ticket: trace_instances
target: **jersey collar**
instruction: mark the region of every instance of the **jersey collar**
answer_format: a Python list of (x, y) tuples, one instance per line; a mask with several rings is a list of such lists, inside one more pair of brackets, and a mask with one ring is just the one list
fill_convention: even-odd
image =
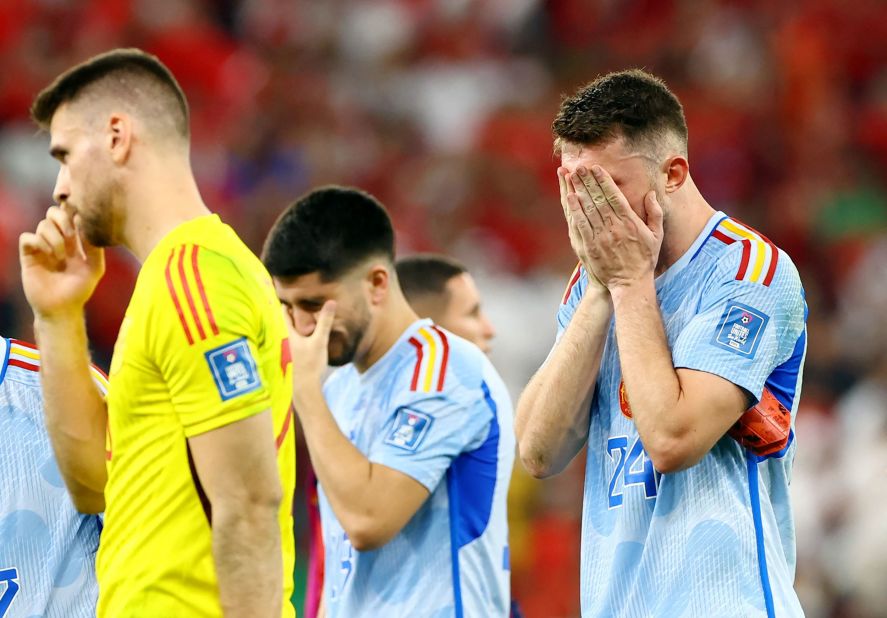
[(365, 382), (373, 380), (376, 375), (386, 370), (385, 368), (389, 366), (402, 356), (409, 353), (415, 353), (413, 346), (408, 344), (408, 340), (416, 334), (418, 330), (433, 323), (431, 319), (424, 318), (413, 322), (410, 326), (405, 329), (398, 339), (372, 367), (362, 374), (359, 374), (361, 382)]
[(691, 245), (683, 255), (663, 273), (657, 277), (655, 282), (658, 289), (670, 283), (685, 267), (689, 265), (698, 254), (707, 240), (720, 222), (727, 218), (727, 215), (720, 211), (716, 211), (709, 219), (703, 229)]

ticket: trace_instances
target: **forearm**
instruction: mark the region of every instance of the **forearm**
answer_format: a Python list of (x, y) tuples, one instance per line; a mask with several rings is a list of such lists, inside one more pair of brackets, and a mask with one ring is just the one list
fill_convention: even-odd
[(603, 288), (589, 287), (569, 325), (546, 363), (532, 379), (519, 400), (516, 411), (515, 426), (522, 463), (534, 476), (543, 477), (560, 472), (579, 451), (587, 439), (591, 398), (600, 367), (602, 353), (612, 313), (609, 296)]
[(212, 514), (212, 549), (217, 576), (221, 604), (225, 618), (264, 616), (281, 616), (283, 581), (283, 564), (277, 504), (269, 503), (214, 504)]
[(375, 514), (374, 509), (379, 493), (373, 485), (373, 464), (346, 437), (339, 428), (326, 403), (319, 385), (296, 385), (293, 392), (297, 393), (294, 403), (302, 426), (312, 465), (327, 498), (337, 518), (350, 537), (352, 532), (369, 526)]
[(107, 476), (106, 468), (105, 445), (107, 422), (107, 408), (104, 400), (90, 373), (85, 321), (81, 311), (67, 316), (49, 319), (39, 318), (35, 319), (35, 332), (41, 356), (41, 377), (46, 424), (60, 470), (78, 508), (86, 507), (91, 513), (103, 510), (103, 492)]
[(683, 440), (692, 427), (680, 412), (679, 406), (682, 396), (681, 384), (674, 367), (656, 295), (655, 285), (652, 276), (630, 286), (616, 288), (612, 291), (615, 312), (616, 334), (622, 372), (633, 420), (647, 452), (656, 460), (655, 454), (665, 454), (673, 450), (674, 442)]

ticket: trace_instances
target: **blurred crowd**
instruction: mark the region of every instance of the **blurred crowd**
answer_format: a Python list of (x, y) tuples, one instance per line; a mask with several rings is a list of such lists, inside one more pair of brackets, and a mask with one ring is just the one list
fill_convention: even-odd
[[(17, 236), (34, 226), (50, 203), (56, 168), (27, 116), (31, 99), (55, 74), (93, 54), (117, 46), (138, 46), (158, 55), (177, 76), (192, 105), (193, 164), (205, 200), (258, 252), (267, 229), (284, 206), (310, 187), (328, 183), (357, 185), (372, 192), (392, 211), (402, 253), (431, 250), (453, 254), (472, 267), (499, 335), (493, 357), (516, 397), (553, 342), (556, 306), (576, 259), (571, 254), (558, 200), (550, 127), (561, 97), (602, 72), (639, 65), (663, 77), (684, 104), (690, 130), (690, 171), (710, 203), (762, 231), (789, 253), (801, 272), (809, 306), (809, 350), (796, 433), (799, 445), (793, 485), (798, 533), (798, 588), (808, 617), (883, 616), (887, 602), (887, 275), (887, 2), (870, 0), (324, 0), (0, 0), (0, 333), (30, 339), (30, 316), (18, 283)], [(539, 484), (516, 472), (513, 542), (514, 594), (529, 618), (578, 616), (578, 545), (582, 466), (576, 462), (563, 476)], [(95, 359), (106, 367), (137, 267), (129, 255), (115, 250), (88, 314)]]

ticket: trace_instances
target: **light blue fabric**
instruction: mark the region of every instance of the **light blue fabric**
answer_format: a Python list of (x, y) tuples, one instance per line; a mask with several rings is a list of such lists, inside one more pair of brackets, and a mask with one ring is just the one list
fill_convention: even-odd
[(44, 426), (43, 407), (38, 373), (7, 364), (10, 346), (8, 340), (0, 338), (0, 460), (0, 618), (12, 618), (37, 616), (74, 618), (94, 616), (98, 590), (95, 574), (95, 559), (102, 523), (97, 515), (80, 515), (75, 509), (65, 488)]
[[(431, 495), (398, 535), (380, 549), (360, 553), (351, 546), (320, 485), (320, 509), (326, 553), (324, 595), (329, 618), (394, 616), (437, 617), (507, 617), (510, 603), (506, 498), (515, 452), (511, 401), (502, 381), (484, 354), (475, 346), (445, 331), (436, 335), (436, 365), (429, 393), (423, 389), (430, 350), (418, 331), (433, 332), (430, 320), (421, 320), (410, 326), (382, 359), (361, 375), (352, 364), (341, 368), (328, 378), (324, 388), (325, 398), (342, 432), (372, 461), (396, 469), (423, 484)], [(444, 382), (438, 391), (443, 348), (448, 347)], [(419, 372), (417, 346), (424, 345)]]
[[(758, 458), (725, 435), (697, 465), (675, 474), (661, 474), (653, 469), (633, 423), (621, 410), (619, 394), (622, 378), (614, 327), (611, 321), (591, 408), (584, 500), (581, 559), (581, 604), (583, 617), (626, 617), (767, 616), (770, 601), (778, 617), (803, 616), (793, 585), (795, 563), (794, 532), (788, 486), (795, 447), (793, 442), (778, 457)], [(656, 280), (656, 290), (674, 365), (719, 375), (759, 398), (766, 385), (792, 413), (793, 423), (801, 386), (801, 368), (806, 345), (806, 309), (799, 274), (787, 255), (780, 251), (771, 282), (736, 280), (742, 269), (743, 242), (728, 243), (712, 233), (727, 217), (717, 212), (684, 256)], [(564, 333), (589, 283), (585, 271), (558, 312), (558, 339)]]

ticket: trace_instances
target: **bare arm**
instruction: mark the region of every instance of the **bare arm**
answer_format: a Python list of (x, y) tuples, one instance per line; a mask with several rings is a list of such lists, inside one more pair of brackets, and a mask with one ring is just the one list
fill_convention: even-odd
[(596, 285), (590, 285), (570, 323), (545, 364), (535, 374), (520, 397), (516, 408), (515, 427), (521, 460), (529, 472), (539, 479), (561, 472), (583, 446), (588, 436), (590, 406), (595, 384), (600, 367), (602, 352), (612, 312), (609, 297), (605, 289)]
[(739, 418), (749, 405), (748, 396), (742, 389), (722, 377), (700, 371), (674, 368), (657, 301), (653, 281), (651, 277), (632, 285), (613, 289), (617, 336), (621, 366), (634, 421), (642, 442), (656, 469), (666, 473), (682, 470), (698, 463)]
[(90, 374), (84, 308), (104, 270), (103, 250), (84, 244), (85, 251), (79, 252), (77, 234), (72, 215), (58, 207), (52, 207), (33, 233), (22, 234), (19, 243), (23, 285), (27, 299), (35, 315), (35, 332), (41, 355), (41, 379), (47, 428), (60, 470), (77, 509), (86, 513), (98, 513), (105, 509), (103, 493), (107, 478), (105, 448), (108, 409)]
[(401, 530), (429, 496), (428, 489), (410, 476), (386, 466), (371, 462), (341, 432), (324, 399), (321, 387), (321, 376), (327, 365), (327, 349), (330, 331), (335, 312), (335, 303), (329, 300), (321, 311), (313, 333), (306, 337), (298, 333), (287, 315), (290, 332), (289, 342), (292, 350), (294, 385), (294, 406), (301, 422), (312, 463), (319, 481), (339, 522), (347, 533), (353, 547), (359, 551), (374, 549), (385, 544)]
[[(657, 470), (665, 473), (678, 471), (696, 464), (742, 415), (748, 404), (747, 396), (740, 388), (723, 378), (700, 371), (674, 368), (656, 295), (654, 276), (663, 235), (663, 214), (654, 191), (649, 191), (644, 200), (647, 222), (640, 219), (606, 171), (596, 165), (590, 174), (585, 170), (575, 178), (576, 182), (584, 182), (605, 199), (596, 201), (593, 209), (586, 209), (587, 217), (579, 221), (582, 235), (593, 234), (594, 243), (589, 243), (589, 256), (597, 275), (610, 291), (613, 301), (621, 366), (632, 416), (645, 449)], [(576, 205), (577, 216), (584, 211)]]
[(282, 492), (277, 466), (271, 411), (266, 411), (194, 437), (188, 440), (197, 473), (211, 505), (212, 549), (219, 587), (221, 603), (225, 617), (280, 616), (283, 585), (283, 563), (278, 515)]
[(428, 489), (410, 476), (386, 466), (372, 462), (352, 444), (340, 430), (325, 402), (319, 383), (312, 385), (301, 383), (294, 388), (295, 406), (301, 421), (312, 464), (333, 510), (355, 549), (365, 551), (380, 547), (393, 538), (408, 522), (429, 496)]

